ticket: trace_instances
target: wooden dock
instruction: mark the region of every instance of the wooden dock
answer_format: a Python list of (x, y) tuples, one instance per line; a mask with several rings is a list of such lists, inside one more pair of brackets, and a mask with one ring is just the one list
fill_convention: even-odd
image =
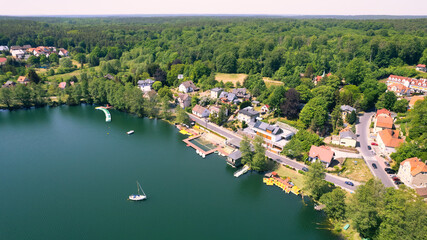
[(221, 147), (219, 146), (216, 148), (212, 149), (208, 151), (205, 151), (191, 142), (191, 140), (195, 139), (201, 136), (202, 135), (196, 135), (198, 136), (193, 136), (183, 140), (187, 145), (191, 147), (197, 150), (195, 151), (200, 154), (203, 158), (204, 157), (216, 151), (223, 152), (221, 149)]

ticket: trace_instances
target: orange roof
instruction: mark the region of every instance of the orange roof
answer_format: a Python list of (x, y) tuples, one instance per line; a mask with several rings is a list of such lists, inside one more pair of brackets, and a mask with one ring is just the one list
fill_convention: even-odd
[(420, 67), (425, 68), (427, 66), (423, 64), (418, 64), (417, 67)]
[(0, 63), (3, 63), (7, 61), (7, 58), (1, 57), (0, 58)]
[(409, 163), (411, 168), (411, 175), (414, 176), (418, 174), (423, 172), (427, 172), (427, 165), (418, 158), (417, 157), (413, 157), (405, 160), (401, 162), (401, 166), (402, 165), (406, 163)]
[(62, 82), (60, 83), (59, 83), (58, 87), (62, 89), (65, 89), (66, 85), (66, 82)]
[(391, 115), (390, 111), (384, 108), (383, 109), (377, 110), (376, 116), (379, 116), (381, 114), (385, 114), (389, 116), (391, 116)]
[(390, 147), (395, 148), (399, 146), (403, 143), (403, 139), (400, 139), (399, 136), (399, 130), (396, 130), (386, 129), (379, 132), (379, 135), (382, 141), (386, 147)]
[(376, 125), (377, 127), (386, 128), (393, 128), (393, 119), (389, 116), (388, 116), (381, 115), (376, 118)]
[(310, 150), (309, 153), (309, 157), (313, 158), (317, 158), (316, 157), (321, 160), (321, 161), (330, 163), (332, 160), (334, 153), (329, 147), (325, 146), (320, 146), (318, 147), (314, 145), (312, 145)]
[(400, 93), (404, 92), (405, 93), (409, 91), (411, 89), (407, 87), (400, 83), (393, 83), (389, 85), (388, 85), (387, 89), (390, 91), (391, 91), (395, 92)]
[(409, 106), (414, 106), (417, 101), (420, 100), (424, 100), (424, 97), (426, 96), (413, 96), (410, 101), (409, 104)]
[(20, 76), (17, 81), (21, 83), (26, 82), (28, 82), (30, 80), (28, 79), (24, 76)]

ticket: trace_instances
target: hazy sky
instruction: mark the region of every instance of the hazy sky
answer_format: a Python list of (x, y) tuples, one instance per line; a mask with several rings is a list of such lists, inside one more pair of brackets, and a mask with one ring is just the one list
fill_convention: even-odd
[(419, 0), (20, 0), (16, 2), (11, 1), (7, 4), (1, 4), (0, 11), (0, 15), (77, 15), (100, 14), (284, 14), (327, 15), (427, 15), (427, 5), (425, 1)]

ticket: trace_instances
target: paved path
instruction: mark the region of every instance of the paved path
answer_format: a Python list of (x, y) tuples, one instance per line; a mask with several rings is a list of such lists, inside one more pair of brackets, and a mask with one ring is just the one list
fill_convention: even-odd
[[(375, 177), (381, 180), (385, 187), (397, 187), (393, 182), (388, 174), (387, 174), (382, 166), (385, 164), (379, 163), (373, 150), (368, 149), (368, 145), (372, 149), (370, 145), (369, 139), (369, 133), (370, 135), (369, 129), (371, 121), (371, 117), (376, 113), (374, 111), (369, 113), (365, 113), (359, 117), (359, 121), (356, 125), (356, 133), (358, 137), (359, 147), (357, 148), (362, 155), (368, 167), (372, 173)], [(377, 165), (378, 169), (374, 169), (372, 165), (374, 163)]]
[[(191, 118), (200, 125), (209, 129), (227, 138), (228, 141), (232, 141), (240, 144), (242, 137), (226, 129), (215, 124), (211, 123), (192, 114), (189, 114)], [(360, 183), (352, 180), (340, 177), (327, 173), (325, 179), (327, 181), (333, 183), (337, 186), (339, 186), (347, 191), (354, 192)], [(304, 164), (288, 158), (284, 156), (268, 151), (266, 151), (266, 156), (272, 159), (272, 160), (281, 164), (285, 164), (298, 170), (302, 170), (303, 167), (309, 167)], [(350, 181), (355, 185), (353, 186), (345, 185), (345, 181)]]

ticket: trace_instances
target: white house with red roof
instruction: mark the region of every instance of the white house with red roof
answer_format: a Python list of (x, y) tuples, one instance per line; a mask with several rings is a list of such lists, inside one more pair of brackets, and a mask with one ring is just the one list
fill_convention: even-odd
[(390, 75), (387, 80), (387, 85), (390, 85), (394, 83), (399, 83), (404, 85), (404, 86), (409, 88), (413, 91), (420, 92), (427, 92), (427, 79), (422, 78), (418, 79), (393, 75)]
[(326, 166), (324, 167), (329, 167), (331, 163), (333, 160), (335, 154), (329, 147), (325, 146), (318, 146), (312, 145), (310, 150), (308, 160), (313, 162), (314, 161), (318, 160)]
[(265, 104), (267, 105), (262, 106), (261, 108), (261, 112), (267, 113), (270, 112), (271, 109), (269, 105)]
[(63, 57), (69, 56), (69, 54), (67, 50), (63, 48), (60, 48), (58, 52), (59, 57), (60, 56), (64, 56)]
[(416, 70), (424, 72), (426, 72), (426, 65), (424, 64), (419, 64), (416, 66)]

